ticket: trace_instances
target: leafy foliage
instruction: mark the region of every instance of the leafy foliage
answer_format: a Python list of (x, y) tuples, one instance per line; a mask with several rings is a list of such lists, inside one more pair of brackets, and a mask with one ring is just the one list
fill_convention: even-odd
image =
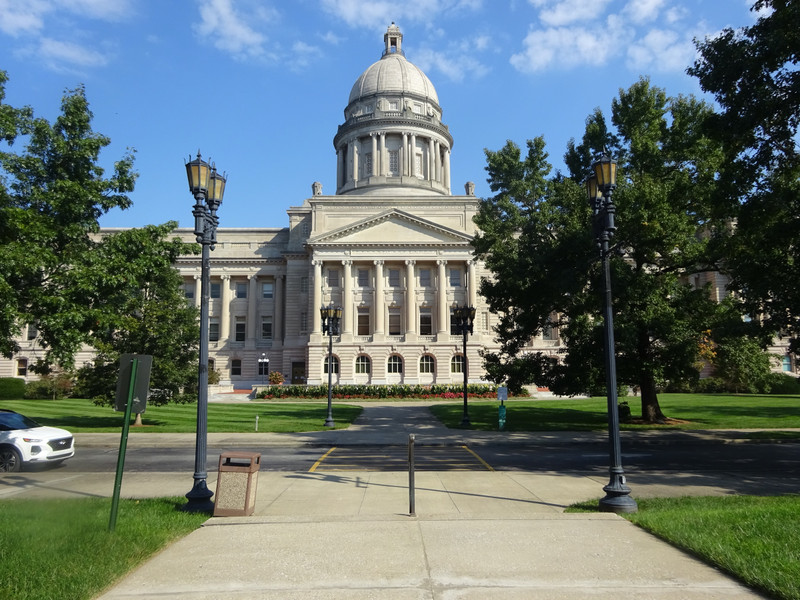
[[(347, 385), (335, 385), (332, 389), (332, 397), (339, 399), (364, 398), (463, 398), (463, 386), (446, 384), (422, 385), (395, 384), (391, 385), (349, 384)], [(273, 385), (261, 391), (257, 397), (262, 399), (283, 398), (325, 398), (328, 394), (328, 385)], [(468, 397), (496, 397), (496, 386), (484, 384), (468, 384), (467, 389)]]
[[(710, 326), (718, 307), (694, 275), (718, 270), (717, 239), (727, 231), (716, 224), (713, 206), (715, 178), (721, 158), (720, 148), (702, 132), (712, 108), (691, 97), (670, 98), (643, 78), (617, 97), (612, 104), (613, 134), (599, 109), (589, 117), (581, 144), (571, 141), (565, 159), (570, 176), (551, 176), (542, 138), (528, 141), (526, 157), (512, 141), (498, 152), (486, 151), (490, 188), (496, 195), (482, 201), (476, 221), (482, 232), (473, 241), (477, 253), (494, 275), (482, 281), (480, 290), (499, 319), (500, 353), (485, 355), (487, 370), (494, 382), (507, 381), (511, 390), (533, 381), (563, 395), (593, 392), (604, 387), (601, 304), (603, 281), (586, 198), (581, 185), (593, 156), (605, 147), (617, 158), (620, 174), (614, 199), (617, 207), (616, 251), (611, 258), (612, 283), (619, 385), (638, 387), (642, 394), (642, 417), (649, 421), (663, 419), (656, 395), (657, 385), (698, 377), (695, 364), (703, 334)], [(557, 327), (566, 348), (559, 362), (541, 353), (532, 355), (525, 349), (530, 339), (551, 327)]]

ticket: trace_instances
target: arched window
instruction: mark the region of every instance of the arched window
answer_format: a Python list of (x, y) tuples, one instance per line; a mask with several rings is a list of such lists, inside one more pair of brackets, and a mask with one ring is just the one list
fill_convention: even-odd
[(355, 368), (355, 374), (369, 374), (371, 370), (371, 362), (369, 357), (365, 355), (360, 355), (356, 357)]
[[(339, 374), (339, 359), (335, 356), (330, 356), (330, 362), (332, 365), (332, 374)], [(324, 360), (323, 367), (323, 373), (328, 375), (329, 369), (328, 371), (329, 363), (329, 357), (326, 356)]]
[(392, 355), (388, 357), (387, 370), (388, 373), (394, 373), (398, 374), (403, 372), (403, 361), (401, 356), (397, 355)]
[(435, 372), (435, 361), (433, 356), (429, 355), (424, 355), (420, 357), (419, 370), (420, 373), (430, 374)]
[(464, 356), (459, 354), (452, 357), (451, 362), (451, 373), (464, 373)]

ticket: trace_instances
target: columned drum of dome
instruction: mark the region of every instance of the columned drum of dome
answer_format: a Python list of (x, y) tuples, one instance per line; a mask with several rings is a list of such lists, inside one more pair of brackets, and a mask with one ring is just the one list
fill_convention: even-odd
[(384, 36), (385, 46), (381, 59), (371, 65), (358, 78), (353, 86), (344, 112), (345, 122), (339, 126), (334, 142), (337, 155), (337, 194), (394, 193), (401, 186), (405, 193), (420, 195), (450, 195), (450, 156), (453, 140), (448, 128), (441, 120), (442, 112), (435, 88), (423, 71), (406, 59), (402, 46), (402, 33), (393, 22)]

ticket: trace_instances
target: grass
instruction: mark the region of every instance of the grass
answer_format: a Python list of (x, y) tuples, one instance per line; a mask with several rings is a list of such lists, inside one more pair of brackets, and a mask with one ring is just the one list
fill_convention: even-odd
[[(663, 412), (676, 422), (665, 425), (620, 424), (624, 430), (650, 429), (684, 430), (703, 429), (785, 429), (800, 428), (800, 396), (684, 394), (660, 394), (659, 401)], [(587, 399), (529, 400), (512, 400), (506, 403), (507, 415), (505, 431), (579, 431), (602, 430), (607, 428), (607, 399), (596, 397)], [(498, 402), (472, 401), (468, 405), (471, 429), (489, 431), (498, 429)], [(459, 428), (463, 413), (463, 404), (441, 404), (432, 406), (431, 411), (448, 427)], [(630, 403), (634, 418), (641, 415), (638, 398), (622, 398)], [(799, 439), (798, 432), (782, 432), (784, 439)]]
[[(639, 513), (621, 515), (655, 535), (734, 576), (747, 585), (783, 600), (800, 600), (800, 495), (773, 497), (739, 496), (666, 498), (637, 500)], [(577, 510), (597, 510), (595, 502), (578, 505)]]
[(108, 498), (85, 499), (0, 500), (0, 597), (10, 600), (38, 600), (42, 598), (60, 598), (80, 600), (93, 598), (139, 564), (171, 542), (198, 528), (209, 515), (179, 511), (178, 507), (185, 504), (185, 498), (169, 498), (134, 500), (121, 500), (115, 531), (107, 531), (112, 500)]
[[(323, 430), (327, 411), (327, 403), (248, 403), (226, 404), (210, 403), (208, 407), (208, 433), (246, 433), (255, 432), (256, 415), (259, 417), (258, 432), (302, 432)], [(100, 407), (85, 399), (63, 399), (59, 400), (0, 400), (0, 408), (6, 408), (20, 412), (44, 425), (63, 427), (74, 433), (89, 432), (120, 432), (123, 422), (124, 414), (109, 407)], [(131, 427), (131, 433), (187, 433), (196, 431), (197, 404), (170, 404), (165, 406), (148, 406), (142, 417), (143, 427)], [(336, 404), (332, 408), (336, 429), (345, 428), (363, 411), (360, 406)]]

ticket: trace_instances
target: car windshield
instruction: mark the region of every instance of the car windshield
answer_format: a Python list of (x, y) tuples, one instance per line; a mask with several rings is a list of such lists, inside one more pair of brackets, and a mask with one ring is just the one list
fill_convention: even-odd
[(5, 431), (40, 427), (41, 425), (35, 421), (18, 413), (10, 412), (0, 412), (0, 431)]

